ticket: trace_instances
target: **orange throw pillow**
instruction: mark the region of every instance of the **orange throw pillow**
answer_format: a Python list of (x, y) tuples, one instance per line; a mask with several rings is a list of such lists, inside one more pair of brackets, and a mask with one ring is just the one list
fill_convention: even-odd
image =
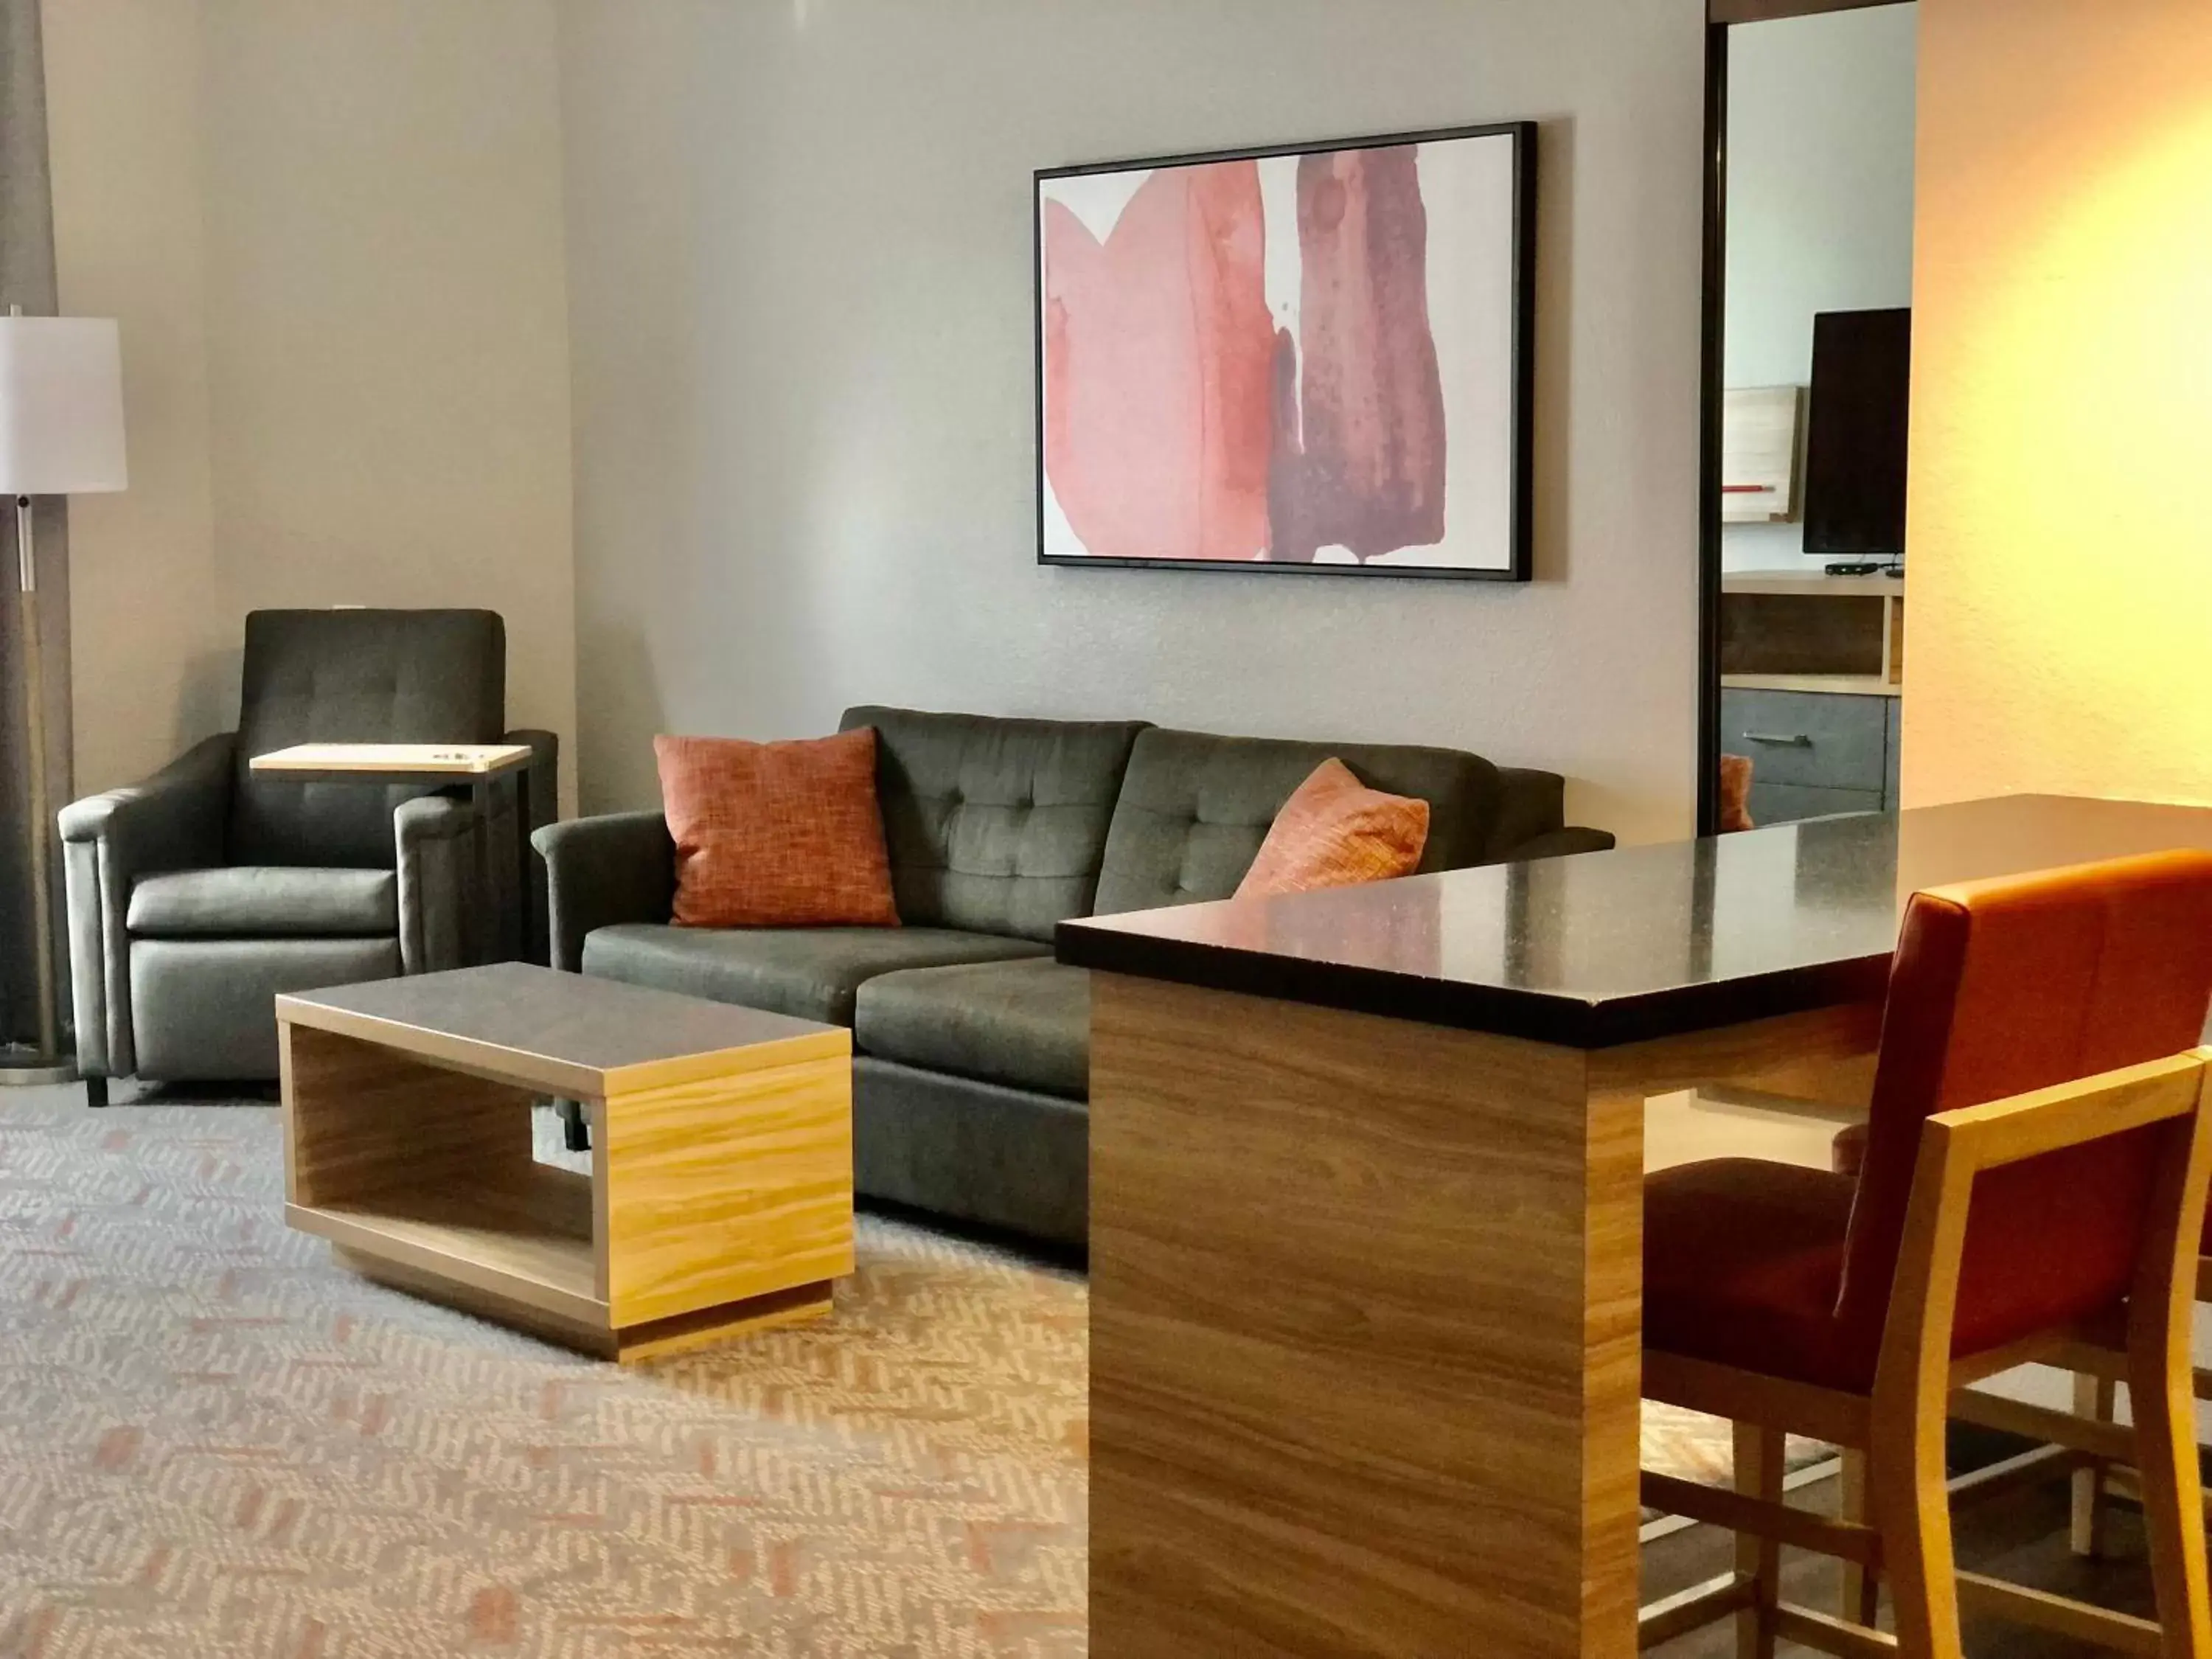
[(1366, 787), (1343, 763), (1332, 757), (1315, 770), (1282, 806), (1236, 895), (1239, 898), (1352, 885), (1411, 874), (1419, 866), (1428, 834), (1431, 808), (1426, 801), (1383, 793)]
[(876, 786), (876, 732), (865, 727), (821, 740), (761, 744), (734, 739), (658, 736), (654, 741), (666, 821), (676, 848), (677, 888), (672, 917), (679, 927), (899, 926)]

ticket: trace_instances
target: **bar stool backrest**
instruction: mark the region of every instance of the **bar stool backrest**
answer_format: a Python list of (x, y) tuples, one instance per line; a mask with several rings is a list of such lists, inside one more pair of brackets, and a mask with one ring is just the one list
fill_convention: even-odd
[[(1847, 1347), (1871, 1365), (1881, 1341), (1925, 1119), (1935, 1114), (1991, 1102), (2175, 1054), (2197, 1045), (2212, 999), (2212, 852), (2159, 854), (1921, 891), (1911, 897), (1893, 963), (1863, 1166), (1848, 1236), (1838, 1314)], [(2142, 1225), (2164, 1139), (2140, 1131), (2056, 1152), (1984, 1173), (1977, 1182), (1959, 1282), (1954, 1353), (1975, 1354), (2106, 1310), (2125, 1296), (2142, 1249)]]

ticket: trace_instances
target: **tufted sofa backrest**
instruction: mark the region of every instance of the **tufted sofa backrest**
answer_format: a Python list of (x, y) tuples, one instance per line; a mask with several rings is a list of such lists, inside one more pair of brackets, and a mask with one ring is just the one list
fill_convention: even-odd
[(898, 913), (908, 926), (939, 927), (1049, 941), (1057, 921), (1091, 914), (1110, 822), (1140, 722), (1069, 722), (933, 713), (866, 706), (847, 710), (840, 730), (872, 726), (878, 732), (878, 782)]
[(1276, 740), (1152, 728), (1137, 736), (1109, 831), (1097, 896), (1097, 915), (1115, 914), (1230, 896), (1242, 880), (1285, 801), (1317, 766), (1331, 757), (1342, 760), (1368, 787), (1429, 801), (1431, 825), (1420, 869), (1424, 872), (1480, 864), (1490, 847), (1504, 792), (1498, 769), (1478, 756), (1440, 748)]

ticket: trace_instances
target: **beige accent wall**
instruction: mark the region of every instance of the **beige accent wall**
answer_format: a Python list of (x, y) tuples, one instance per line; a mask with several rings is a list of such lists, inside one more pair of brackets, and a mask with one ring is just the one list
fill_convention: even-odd
[[(1236, 732), (1444, 743), (1571, 775), (1572, 813), (1639, 839), (1687, 834), (1694, 798), (1702, 4), (1691, 0), (1087, 0), (1079, 5), (1025, 0), (774, 0), (774, 3), (561, 0), (577, 442), (578, 629), (586, 805), (638, 805), (657, 799), (650, 738), (659, 730), (778, 738), (828, 731), (848, 702), (880, 701), (1013, 714), (1134, 717)], [(1534, 586), (1037, 568), (1034, 562), (1031, 169), (1058, 164), (1511, 118), (1542, 121), (1536, 556)]]
[(63, 307), (122, 319), (134, 487), (126, 495), (79, 503), (72, 526), (78, 784), (88, 791), (131, 779), (234, 717), (240, 623), (247, 609), (275, 605), (481, 605), (501, 611), (509, 623), (509, 718), (574, 736), (575, 705), (567, 302), (556, 17), (548, 0), (46, 0), (46, 20)]
[(211, 492), (201, 19), (195, 0), (51, 0), (43, 11), (59, 295), (64, 311), (121, 319), (131, 489), (120, 494), (79, 498), (71, 503), (72, 669), (76, 778), (86, 793), (137, 777), (235, 716), (235, 625), (225, 642), (223, 586), (216, 559)]
[(1907, 805), (2030, 789), (2212, 802), (2212, 521), (2203, 492), (2212, 426), (2212, 10), (2200, 0), (1923, 0), (1909, 665), (1903, 784)]

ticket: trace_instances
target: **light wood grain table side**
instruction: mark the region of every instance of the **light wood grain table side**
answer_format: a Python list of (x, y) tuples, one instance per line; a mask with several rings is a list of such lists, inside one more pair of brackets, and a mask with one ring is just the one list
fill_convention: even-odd
[(622, 1358), (644, 1358), (709, 1343), (764, 1323), (783, 1323), (829, 1312), (834, 1281), (854, 1270), (850, 1033), (838, 1030), (802, 1046), (805, 1052), (765, 1066), (745, 1064), (702, 1075), (663, 1077), (612, 1091), (592, 1109), (595, 1187), (609, 1314)]
[(252, 772), (285, 775), (356, 774), (423, 775), (462, 778), (496, 774), (530, 763), (534, 753), (527, 745), (356, 743), (311, 743), (292, 745), (252, 757), (248, 764)]
[(1094, 975), (1091, 1107), (1092, 1445), (1091, 1643), (1101, 1659), (1480, 1652), (1487, 1659), (1628, 1659), (1637, 1644), (1643, 1114), (1645, 1097), (1708, 1079), (1761, 1084), (1856, 1077), (1874, 1036), (1863, 1010), (1825, 1011), (1660, 1042), (1591, 1051), (1102, 972)]

